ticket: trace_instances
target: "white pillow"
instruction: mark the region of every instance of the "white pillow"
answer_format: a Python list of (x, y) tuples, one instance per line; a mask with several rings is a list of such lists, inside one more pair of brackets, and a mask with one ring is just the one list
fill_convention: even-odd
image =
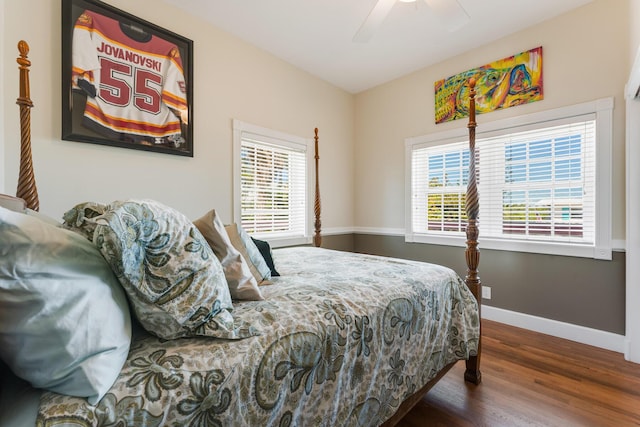
[(225, 226), (225, 228), (232, 244), (242, 255), (248, 264), (252, 273), (256, 279), (259, 285), (271, 284), (271, 271), (259, 250), (251, 238), (239, 224), (234, 223)]
[(200, 231), (221, 263), (229, 289), (232, 298), (238, 300), (264, 300), (257, 283), (247, 262), (240, 252), (234, 247), (226, 230), (223, 223), (215, 210), (211, 210), (202, 217), (192, 222)]
[(31, 383), (35, 387), (73, 396), (86, 397), (91, 404), (96, 404), (114, 383), (127, 357), (131, 339), (131, 324), (126, 296), (109, 266), (93, 244), (76, 233), (53, 226), (34, 217), (0, 208), (0, 357), (16, 375)]

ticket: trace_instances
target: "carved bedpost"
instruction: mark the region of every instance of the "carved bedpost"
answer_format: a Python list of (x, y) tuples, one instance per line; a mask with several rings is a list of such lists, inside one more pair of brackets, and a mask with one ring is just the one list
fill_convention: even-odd
[(20, 96), (16, 102), (20, 108), (20, 119), (21, 141), (20, 163), (19, 176), (16, 196), (24, 199), (28, 208), (35, 210), (39, 210), (39, 203), (32, 162), (30, 120), (30, 109), (34, 106), (30, 98), (29, 69), (31, 63), (27, 58), (29, 51), (29, 46), (25, 41), (21, 40), (18, 44), (18, 49), (21, 55), (16, 59), (19, 65), (20, 75)]
[(315, 234), (313, 239), (313, 243), (315, 247), (320, 247), (322, 242), (321, 231), (321, 221), (320, 217), (321, 211), (320, 195), (319, 178), (319, 158), (318, 139), (319, 141), (318, 132), (318, 128), (315, 128), (315, 138), (314, 136), (315, 144), (315, 207), (314, 205), (315, 220), (314, 224), (315, 230)]
[[(479, 311), (481, 307), (481, 291), (482, 287), (478, 272), (479, 257), (478, 242), (479, 231), (478, 226), (479, 201), (477, 188), (475, 140), (476, 117), (475, 106), (475, 87), (476, 81), (472, 78), (469, 82), (470, 91), (469, 108), (469, 121), (468, 125), (469, 133), (469, 147), (470, 153), (469, 176), (466, 198), (466, 211), (468, 222), (466, 233), (467, 238), (465, 255), (467, 266), (467, 274), (465, 278), (466, 285), (471, 291), (478, 302)], [(481, 345), (481, 333), (478, 344), (478, 355), (470, 357), (466, 363), (465, 380), (478, 385), (481, 381), (480, 363)]]

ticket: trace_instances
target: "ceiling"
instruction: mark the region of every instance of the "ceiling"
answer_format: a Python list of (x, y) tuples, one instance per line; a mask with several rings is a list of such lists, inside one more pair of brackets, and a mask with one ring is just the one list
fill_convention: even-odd
[[(357, 93), (460, 54), (593, 1), (589, 0), (458, 0), (471, 18), (465, 26), (454, 32), (449, 33), (424, 0), (408, 3), (398, 1), (367, 43), (354, 42), (353, 38), (377, 0), (163, 0), (168, 3), (185, 10), (299, 68), (351, 93)], [(524, 51), (534, 46), (522, 46)]]

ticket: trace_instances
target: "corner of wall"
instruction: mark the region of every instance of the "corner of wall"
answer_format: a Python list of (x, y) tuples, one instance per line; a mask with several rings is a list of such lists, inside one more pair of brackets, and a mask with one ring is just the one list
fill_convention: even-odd
[[(2, 129), (2, 133), (0, 133), (0, 172), (0, 193), (5, 193), (5, 169), (6, 171), (5, 162), (5, 128), (4, 124), (5, 120), (4, 112), (5, 96), (5, 91), (0, 91), (0, 129)], [(5, 20), (5, 2), (0, 2), (0, 82), (4, 88), (5, 87), (4, 80), (4, 63), (5, 65), (4, 56), (4, 29), (6, 28), (4, 20)]]
[(630, 63), (633, 67), (633, 62), (636, 56), (636, 52), (640, 49), (640, 0), (629, 0), (629, 14), (630, 42), (629, 46), (630, 52)]
[(636, 310), (640, 302), (640, 286), (636, 280), (629, 280), (640, 275), (640, 267), (636, 264), (628, 261), (636, 259), (640, 251), (640, 241), (637, 237), (640, 232), (640, 227), (636, 219), (640, 208), (640, 198), (638, 194), (638, 181), (640, 177), (638, 170), (640, 163), (640, 153), (638, 146), (640, 139), (640, 126), (635, 118), (640, 114), (640, 101), (634, 99), (635, 91), (640, 84), (640, 0), (629, 0), (630, 32), (629, 39), (630, 47), (630, 71), (626, 89), (626, 106), (625, 110), (626, 118), (625, 132), (626, 180), (626, 254), (627, 258), (626, 269), (626, 328), (625, 359), (640, 364), (640, 313)]

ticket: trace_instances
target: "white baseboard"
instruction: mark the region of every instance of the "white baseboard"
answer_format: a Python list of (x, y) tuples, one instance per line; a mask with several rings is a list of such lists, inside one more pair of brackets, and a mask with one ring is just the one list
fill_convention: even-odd
[(353, 234), (353, 228), (351, 227), (331, 227), (333, 228), (329, 228), (323, 229), (321, 231), (321, 235), (325, 236), (334, 235), (340, 235)]
[(377, 235), (398, 236), (404, 236), (405, 232), (404, 228), (389, 228), (367, 227), (354, 227), (352, 231), (356, 234), (366, 234)]
[(625, 354), (626, 340), (624, 335), (607, 332), (572, 324), (511, 311), (486, 305), (482, 305), (482, 318), (495, 321), (549, 335)]

